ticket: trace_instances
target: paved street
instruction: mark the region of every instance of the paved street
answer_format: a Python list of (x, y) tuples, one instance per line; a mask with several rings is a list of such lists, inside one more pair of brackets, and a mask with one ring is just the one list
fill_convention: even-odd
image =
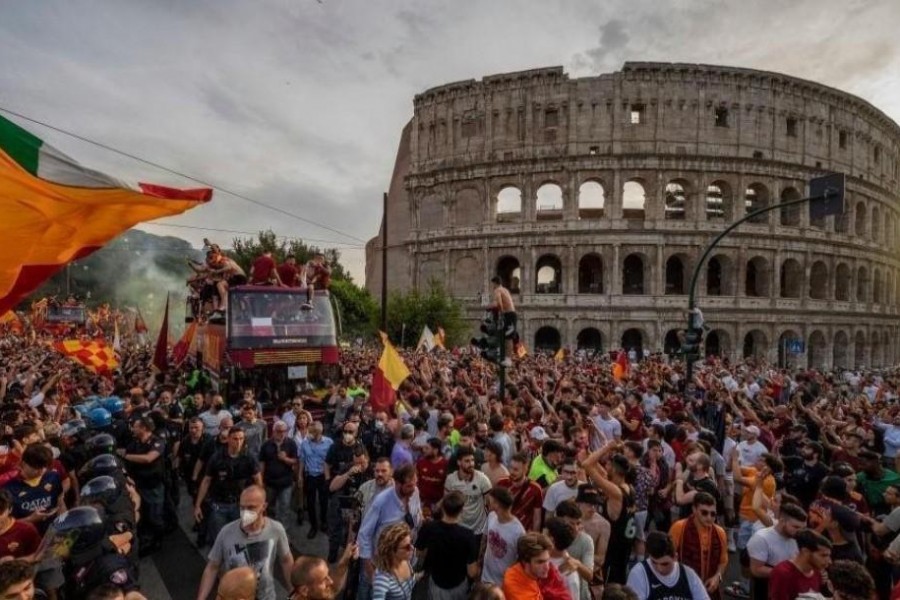
[[(192, 508), (185, 493), (183, 494), (180, 509), (180, 528), (165, 538), (162, 550), (140, 561), (140, 578), (143, 593), (151, 600), (195, 600), (209, 547), (198, 550), (195, 544), (196, 535), (192, 531), (193, 521)], [(290, 542), (294, 554), (313, 554), (325, 557), (327, 553), (327, 537), (321, 533), (313, 540), (307, 540), (308, 525), (298, 526), (293, 518), (286, 526)], [(279, 585), (277, 597), (286, 597), (286, 591)]]

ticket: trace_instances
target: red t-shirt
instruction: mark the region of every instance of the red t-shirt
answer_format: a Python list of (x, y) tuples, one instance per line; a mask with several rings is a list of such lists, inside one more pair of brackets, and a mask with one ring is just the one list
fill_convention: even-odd
[(641, 407), (637, 405), (630, 407), (626, 407), (624, 417), (626, 421), (637, 421), (640, 425), (633, 431), (622, 425), (623, 438), (626, 440), (637, 441), (642, 441), (645, 436), (644, 427), (643, 425), (644, 413)]
[(258, 284), (269, 283), (274, 277), (274, 273), (276, 268), (276, 264), (274, 260), (271, 256), (261, 255), (255, 259), (252, 265), (252, 276), (251, 283)]
[(296, 266), (286, 263), (284, 263), (278, 267), (278, 273), (281, 280), (284, 285), (290, 287), (299, 287), (299, 271)]
[(19, 520), (15, 520), (11, 528), (0, 535), (0, 558), (10, 556), (14, 558), (18, 558), (32, 554), (38, 549), (41, 538), (33, 524)]
[(807, 592), (819, 592), (822, 584), (821, 574), (817, 571), (813, 572), (812, 576), (807, 576), (800, 571), (792, 561), (788, 560), (780, 563), (772, 569), (768, 585), (768, 600), (795, 600), (798, 595)]
[(420, 458), (416, 464), (418, 479), (418, 486), (421, 502), (427, 506), (431, 506), (440, 501), (444, 494), (444, 485), (448, 472), (448, 460), (442, 457), (439, 461), (435, 462), (425, 458)]
[(537, 524), (533, 523), (534, 512), (536, 508), (541, 508), (543, 503), (543, 493), (539, 485), (525, 477), (523, 481), (527, 487), (523, 491), (522, 487), (514, 488), (511, 480), (507, 477), (502, 479), (497, 482), (497, 486), (508, 488), (513, 496), (514, 502), (510, 512), (518, 519), (527, 531), (532, 531)]

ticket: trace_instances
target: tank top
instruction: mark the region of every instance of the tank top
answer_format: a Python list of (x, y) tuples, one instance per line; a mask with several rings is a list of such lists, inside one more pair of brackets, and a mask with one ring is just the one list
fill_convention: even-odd
[(681, 564), (677, 565), (679, 572), (678, 580), (674, 586), (670, 587), (662, 583), (645, 560), (640, 563), (644, 570), (648, 583), (649, 591), (648, 600), (693, 600), (693, 596), (691, 590), (686, 570)]
[[(627, 489), (623, 488), (622, 503), (621, 509), (618, 518), (614, 521), (610, 520), (611, 524), (610, 541), (609, 543), (610, 547), (629, 547), (636, 534), (634, 521), (635, 503), (634, 490), (629, 486)], [(609, 519), (608, 508), (605, 512)]]

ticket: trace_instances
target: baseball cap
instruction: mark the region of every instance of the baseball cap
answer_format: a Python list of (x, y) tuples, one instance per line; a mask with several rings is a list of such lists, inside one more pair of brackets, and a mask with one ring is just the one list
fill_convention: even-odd
[(536, 426), (531, 429), (529, 433), (529, 437), (537, 441), (545, 441), (550, 437), (542, 426)]
[(760, 435), (760, 431), (758, 427), (754, 425), (749, 425), (744, 427), (743, 426), (743, 430), (752, 435), (758, 436)]

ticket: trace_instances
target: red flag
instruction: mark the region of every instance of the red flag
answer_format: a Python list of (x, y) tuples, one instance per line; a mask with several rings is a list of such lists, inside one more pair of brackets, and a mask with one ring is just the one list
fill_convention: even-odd
[(370, 400), (372, 408), (374, 412), (383, 411), (393, 414), (393, 410), (396, 400), (396, 393), (391, 384), (386, 378), (381, 369), (376, 366), (374, 370), (372, 382)]
[(615, 362), (612, 367), (613, 377), (617, 380), (621, 381), (626, 377), (629, 371), (629, 363), (626, 354), (623, 350), (620, 350), (618, 354)]
[(169, 313), (169, 298), (167, 293), (167, 299), (165, 309), (164, 318), (161, 326), (156, 345), (153, 362), (153, 366), (160, 372), (165, 373), (168, 366), (167, 352), (168, 354), (168, 331), (169, 327), (168, 323)]
[(180, 365), (186, 358), (196, 333), (197, 327), (197, 321), (193, 320), (180, 339), (175, 345), (173, 351), (173, 362), (176, 367)]

